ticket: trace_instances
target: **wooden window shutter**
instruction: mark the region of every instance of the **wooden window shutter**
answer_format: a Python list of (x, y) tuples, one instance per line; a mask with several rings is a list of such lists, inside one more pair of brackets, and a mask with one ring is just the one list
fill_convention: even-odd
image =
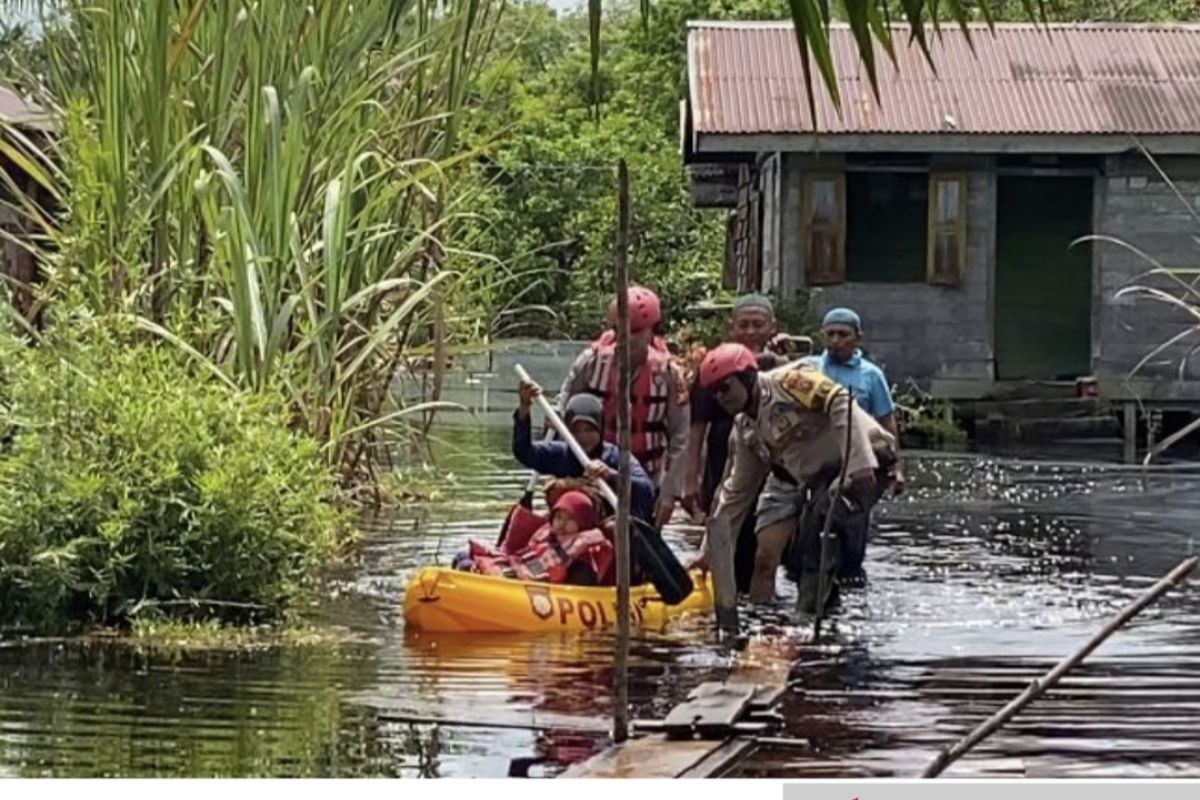
[(807, 285), (827, 285), (845, 282), (845, 180), (842, 174), (806, 175), (803, 184), (803, 214), (805, 281)]
[(747, 256), (744, 266), (744, 272), (740, 277), (739, 292), (758, 292), (761, 286), (762, 228), (762, 192), (755, 188), (751, 190), (750, 195), (748, 214), (748, 229)]
[(736, 254), (737, 234), (737, 216), (735, 212), (730, 212), (726, 219), (726, 235), (724, 259), (722, 274), (722, 288), (729, 290), (736, 290), (737, 276), (737, 258)]
[(968, 177), (964, 174), (936, 173), (930, 174), (927, 280), (930, 284), (949, 286), (961, 286), (965, 274)]

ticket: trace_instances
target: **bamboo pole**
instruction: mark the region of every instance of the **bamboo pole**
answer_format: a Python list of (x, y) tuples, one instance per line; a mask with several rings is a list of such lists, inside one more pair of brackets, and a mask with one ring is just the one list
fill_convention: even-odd
[(629, 708), (627, 663), (630, 635), (630, 529), (631, 476), (630, 391), (631, 377), (628, 293), (628, 245), (630, 218), (629, 176), (626, 162), (622, 158), (618, 164), (618, 215), (615, 254), (615, 285), (618, 315), (617, 336), (618, 388), (618, 435), (619, 455), (615, 542), (617, 605), (617, 632), (614, 657), (614, 700), (613, 739), (615, 743), (625, 742), (629, 733)]
[(376, 719), (387, 722), (396, 722), (413, 724), (434, 725), (445, 727), (479, 728), (503, 730), (550, 731), (568, 731), (584, 733), (598, 733), (597, 727), (581, 722), (574, 725), (565, 719), (561, 720), (556, 717), (551, 722), (513, 722), (459, 719), (409, 713), (385, 711), (377, 714)]
[[(847, 389), (846, 437), (842, 455), (842, 462), (837, 484), (831, 503), (824, 520), (819, 542), (820, 548), (818, 586), (813, 627), (813, 643), (820, 643), (821, 624), (825, 613), (828, 596), (832, 589), (832, 584), (827, 575), (830, 566), (831, 550), (831, 540), (836, 539), (836, 534), (832, 534), (832, 520), (838, 505), (841, 501), (847, 476), (852, 444), (854, 397), (853, 389)], [(801, 594), (798, 599), (804, 599)]]
[(1000, 728), (1031, 702), (1055, 684), (1068, 672), (1080, 663), (1116, 631), (1192, 572), (1200, 562), (1200, 556), (1192, 556), (1182, 562), (1135, 601), (1129, 605), (1075, 653), (1059, 662), (1049, 673), (1033, 681), (1021, 694), (951, 747), (943, 749), (922, 773), (920, 778), (935, 778), (952, 763)]

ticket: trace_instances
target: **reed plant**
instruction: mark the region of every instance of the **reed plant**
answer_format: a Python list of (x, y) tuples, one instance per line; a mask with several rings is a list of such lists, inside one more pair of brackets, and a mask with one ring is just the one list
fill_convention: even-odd
[(460, 145), (457, 126), (504, 0), (322, 0), (318, 2), (206, 0), (60, 0), (36, 5), (47, 66), (42, 74), (19, 76), (54, 122), (49, 134), (6, 126), (0, 134), (0, 155), (15, 168), (4, 173), (4, 206), (23, 223), (10, 240), (34, 253), (43, 282), (36, 291), (52, 325), (78, 314), (131, 317), (147, 336), (169, 341), (237, 391), (283, 391), (298, 427), (321, 443), (323, 457), (353, 484), (370, 475), (376, 449), (405, 432), (405, 418), (430, 406), (400, 407), (388, 389), (391, 376), (406, 359), (446, 354), (451, 321), (470, 316), (480, 271), (495, 270), (495, 263), (459, 247), (453, 239), (464, 198), (453, 171), (474, 154)]

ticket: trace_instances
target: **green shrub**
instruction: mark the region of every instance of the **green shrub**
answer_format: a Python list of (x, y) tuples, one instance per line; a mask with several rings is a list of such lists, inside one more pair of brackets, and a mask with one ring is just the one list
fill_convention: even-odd
[(893, 387), (894, 400), (897, 406), (902, 447), (950, 447), (964, 445), (968, 439), (966, 431), (961, 428), (953, 413), (953, 404), (949, 401), (935, 398), (922, 390), (911, 380), (902, 392), (899, 387)]
[(173, 348), (138, 343), (109, 325), (76, 325), (71, 333), (58, 333), (34, 347), (0, 347), (7, 354), (0, 411), (7, 434), (0, 458), (0, 626), (55, 630), (76, 626), (123, 624), (150, 609), (170, 618), (243, 620), (278, 617), (298, 591), (334, 553), (343, 519), (334, 502), (335, 483), (313, 440), (290, 432), (282, 406), (266, 394), (236, 393), (209, 375), (189, 368)]

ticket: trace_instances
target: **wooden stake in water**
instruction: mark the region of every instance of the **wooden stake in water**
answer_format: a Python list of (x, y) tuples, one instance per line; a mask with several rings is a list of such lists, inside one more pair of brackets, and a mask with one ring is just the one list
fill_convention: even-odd
[(1055, 684), (1069, 671), (1080, 663), (1103, 642), (1140, 612), (1181, 581), (1200, 564), (1200, 556), (1194, 556), (1185, 560), (1127, 607), (1072, 655), (1059, 662), (1049, 673), (1035, 680), (1018, 696), (998, 712), (975, 728), (972, 732), (951, 747), (943, 749), (919, 777), (926, 778), (936, 778), (944, 769), (1000, 728), (1031, 702)]
[(614, 742), (621, 743), (628, 738), (629, 716), (627, 662), (630, 634), (630, 504), (631, 497), (630, 442), (630, 367), (627, 251), (630, 220), (629, 180), (626, 162), (622, 158), (618, 165), (618, 216), (615, 247), (615, 287), (617, 303), (618, 422), (619, 460), (615, 542), (617, 601), (617, 633), (614, 657)]
[[(830, 575), (833, 541), (837, 540), (837, 534), (832, 532), (832, 518), (842, 498), (846, 480), (851, 452), (854, 400), (853, 388), (847, 390), (848, 394), (846, 417), (846, 438), (842, 453), (842, 463), (833, 498), (824, 520), (819, 542), (820, 546), (818, 585), (813, 632), (813, 643), (820, 643), (821, 626), (829, 595), (832, 589), (832, 579)], [(803, 598), (802, 593), (797, 600), (802, 602)]]

